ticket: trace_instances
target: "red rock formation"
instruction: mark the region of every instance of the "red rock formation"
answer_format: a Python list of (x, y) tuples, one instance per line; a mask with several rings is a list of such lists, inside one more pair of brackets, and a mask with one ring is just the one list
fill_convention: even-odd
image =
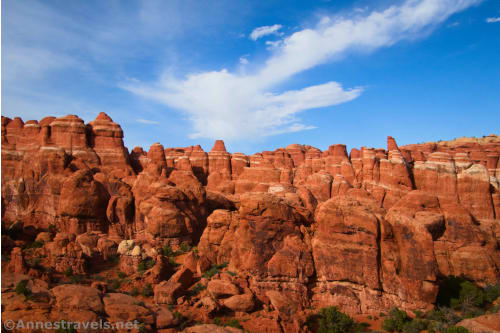
[[(460, 275), (483, 286), (499, 280), (500, 252), (498, 247), (500, 206), (500, 138), (493, 135), (479, 139), (463, 138), (451, 141), (398, 147), (395, 138), (387, 137), (387, 149), (365, 147), (348, 152), (344, 144), (331, 145), (325, 152), (310, 146), (296, 144), (247, 156), (241, 153), (230, 154), (219, 139), (208, 154), (199, 146), (166, 149), (159, 143), (153, 144), (147, 152), (136, 146), (129, 155), (123, 144), (123, 130), (103, 112), (87, 125), (78, 116), (48, 117), (40, 121), (2, 118), (2, 253), (10, 256), (10, 263), (2, 263), (8, 284), (5, 289), (2, 275), (3, 317), (63, 318), (68, 315), (78, 318), (138, 319), (151, 329), (172, 329), (181, 323), (163, 303), (193, 313), (194, 319), (206, 322), (223, 313), (250, 313), (252, 320), (242, 324), (246, 330), (300, 332), (308, 309), (334, 305), (349, 313), (379, 313), (395, 306), (410, 310), (424, 310), (433, 307), (443, 276)], [(116, 274), (118, 269), (128, 277), (122, 288), (130, 292), (132, 287), (144, 289), (149, 282), (155, 297), (144, 296), (144, 304), (134, 303), (132, 296), (109, 292), (113, 286), (106, 282), (91, 281), (98, 289), (85, 287), (85, 294), (63, 286), (53, 288), (55, 281), (68, 282), (67, 271), (76, 275), (105, 270)], [(24, 304), (12, 290), (22, 272), (49, 282), (52, 289), (31, 277), (25, 276), (46, 302)]]
[(120, 126), (114, 122), (108, 115), (103, 112), (101, 112), (94, 121), (90, 122), (87, 126), (90, 132), (89, 135), (90, 145), (99, 157), (103, 170), (107, 173), (121, 178), (130, 175), (134, 173), (130, 165), (128, 151), (124, 146), (122, 138), (123, 138), (123, 132)]

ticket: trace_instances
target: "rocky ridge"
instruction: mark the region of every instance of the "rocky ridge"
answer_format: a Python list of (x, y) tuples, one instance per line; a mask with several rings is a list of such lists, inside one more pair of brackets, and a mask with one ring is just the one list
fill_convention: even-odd
[[(9, 262), (2, 262), (3, 270), (15, 274), (25, 274), (31, 283), (42, 285), (43, 293), (57, 298), (42, 308), (21, 308), (28, 315), (45, 315), (78, 310), (78, 315), (92, 317), (105, 313), (107, 318), (138, 317), (150, 329), (169, 329), (179, 324), (164, 304), (173, 304), (205, 322), (220, 313), (245, 314), (253, 319), (244, 323), (244, 329), (257, 332), (302, 331), (304, 314), (309, 310), (334, 305), (348, 313), (378, 314), (395, 306), (408, 310), (426, 310), (433, 307), (443, 278), (450, 275), (461, 276), (480, 285), (496, 282), (500, 276), (500, 137), (492, 135), (480, 139), (466, 138), (443, 142), (398, 146), (394, 138), (388, 136), (386, 149), (364, 148), (347, 151), (345, 145), (336, 144), (323, 151), (310, 146), (297, 144), (248, 156), (241, 153), (228, 153), (222, 141), (217, 140), (209, 153), (200, 147), (166, 148), (156, 142), (147, 151), (137, 146), (129, 153), (123, 142), (123, 130), (107, 115), (103, 113), (87, 125), (78, 116), (46, 117), (40, 121), (2, 118), (2, 254), (11, 257)], [(69, 271), (76, 275), (89, 276), (103, 269), (110, 258), (118, 258), (120, 271), (132, 280), (124, 289), (151, 285), (155, 297), (145, 296), (145, 306), (135, 305), (121, 293), (114, 297), (94, 280), (87, 295), (96, 295), (89, 308), (67, 309), (62, 297), (73, 292), (53, 285)], [(178, 249), (195, 248), (179, 256), (180, 266), (175, 265), (164, 249)], [(198, 283), (204, 288), (198, 295), (187, 297)], [(16, 298), (2, 285), (2, 297)], [(4, 317), (19, 315), (7, 309), (2, 308)], [(39, 247), (25, 250), (34, 240)], [(215, 271), (209, 279), (205, 273)]]

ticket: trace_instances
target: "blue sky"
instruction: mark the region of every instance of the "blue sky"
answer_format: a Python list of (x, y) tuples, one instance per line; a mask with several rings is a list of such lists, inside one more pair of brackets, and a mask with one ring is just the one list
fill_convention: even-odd
[(197, 1), (57, 1), (2, 0), (2, 114), (10, 117), (21, 116), (25, 121), (51, 115), (76, 114), (90, 122), (101, 110), (107, 113), (125, 129), (125, 143), (130, 149), (137, 145), (147, 148), (156, 141), (168, 148), (201, 144), (205, 150), (210, 150), (214, 139), (223, 138), (229, 151), (249, 153), (275, 149), (293, 143), (309, 144), (325, 150), (330, 144), (345, 143), (350, 148), (363, 146), (384, 147), (387, 134), (394, 136), (400, 144), (453, 139), (460, 136), (481, 136), (500, 132), (500, 2), (496, 0), (474, 0), (238, 1), (231, 0)]

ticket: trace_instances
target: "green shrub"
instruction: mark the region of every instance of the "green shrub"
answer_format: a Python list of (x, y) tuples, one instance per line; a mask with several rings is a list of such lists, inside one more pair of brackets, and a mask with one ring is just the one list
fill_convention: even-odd
[(459, 306), (471, 307), (472, 306), (478, 307), (484, 304), (485, 300), (484, 292), (478, 287), (469, 281), (465, 281), (460, 284), (460, 290), (458, 299), (452, 299), (451, 302), (452, 307)]
[(134, 287), (133, 287), (130, 292), (130, 295), (135, 297), (139, 295), (139, 291), (138, 288)]
[(306, 324), (310, 330), (315, 331), (319, 333), (343, 333), (360, 332), (364, 330), (363, 325), (355, 322), (352, 318), (345, 314), (339, 311), (337, 307), (333, 306), (333, 307), (322, 308), (317, 314), (309, 316), (307, 320)]
[(413, 313), (414, 313), (416, 318), (422, 318), (423, 316), (423, 312), (420, 310), (414, 310)]
[(35, 241), (25, 247), (27, 249), (31, 249), (42, 248), (44, 246), (44, 242), (42, 241)]
[(149, 297), (153, 295), (154, 293), (152, 286), (150, 283), (147, 283), (142, 292), (142, 296), (147, 297)]
[(167, 257), (175, 256), (176, 254), (172, 249), (170, 246), (166, 245), (162, 247), (161, 254)]
[(112, 281), (111, 279), (111, 285), (110, 285), (112, 290), (116, 290), (115, 291), (120, 289), (121, 285), (121, 281), (117, 279), (113, 279)]
[(109, 255), (106, 260), (109, 263), (113, 265), (115, 265), (119, 263), (120, 259), (119, 255)]
[(494, 285), (488, 286), (484, 290), (470, 281), (468, 281), (461, 277), (450, 276), (441, 283), (437, 299), (437, 304), (440, 306), (450, 306), (454, 309), (461, 312), (464, 317), (468, 318), (478, 316), (484, 314), (487, 306), (490, 303), (500, 295), (500, 282)]
[(29, 282), (29, 280), (23, 280), (16, 284), (15, 290), (16, 294), (20, 295), (24, 295), (25, 297), (29, 297), (32, 295), (32, 291), (27, 287), (27, 285)]
[(117, 272), (119, 273), (117, 274), (119, 278), (124, 279), (127, 275), (123, 272), (119, 271), (121, 272)]
[(458, 299), (460, 294), (461, 284), (466, 281), (463, 277), (449, 276), (440, 282), (439, 289), (436, 302), (438, 306), (451, 307), (451, 299)]
[(186, 242), (182, 242), (179, 247), (180, 251), (184, 253), (189, 252), (191, 248), (191, 246)]
[(189, 318), (181, 314), (180, 312), (176, 311), (173, 314), (174, 318), (179, 322), (179, 328), (182, 330), (189, 324), (190, 320)]
[(448, 325), (454, 325), (463, 319), (455, 313), (451, 308), (445, 307), (439, 307), (436, 309), (434, 309), (430, 311), (425, 314), (425, 318), (429, 320), (447, 324)]
[(79, 284), (85, 281), (84, 277), (83, 277), (79, 275), (73, 275), (69, 277), (69, 278), (71, 282), (71, 283), (75, 284)]
[(137, 269), (139, 273), (142, 273), (152, 268), (156, 263), (153, 259), (149, 258), (145, 258), (147, 259), (141, 260), (141, 261), (138, 265)]
[(217, 317), (213, 319), (213, 324), (214, 324), (218, 326), (222, 326), (223, 324), (222, 319), (219, 317)]
[(204, 285), (200, 283), (198, 283), (190, 290), (189, 295), (190, 296), (194, 296), (198, 295), (201, 291), (206, 289), (207, 287)]
[(406, 312), (398, 309), (399, 308), (393, 308), (390, 312), (388, 318), (383, 321), (382, 328), (385, 330), (391, 332), (403, 332), (404, 329), (406, 324), (411, 321)]
[(406, 333), (419, 333), (424, 330), (427, 329), (428, 325), (429, 324), (427, 320), (424, 320), (417, 318), (411, 321), (404, 324), (403, 332)]
[(168, 261), (171, 266), (175, 267), (180, 266), (180, 264), (176, 262), (174, 258), (170, 257), (168, 257)]
[(138, 328), (138, 332), (140, 333), (147, 332), (146, 325), (145, 323), (139, 323)]
[(225, 326), (232, 327), (240, 329), (244, 329), (243, 328), (240, 323), (237, 319), (232, 319), (228, 321), (225, 324)]
[(455, 326), (447, 328), (446, 333), (469, 333), (471, 332), (467, 329), (461, 326)]
[(496, 313), (500, 311), (500, 304), (498, 304), (496, 305), (491, 307), (488, 311), (490, 313)]
[(63, 273), (66, 277), (69, 277), (73, 276), (74, 272), (73, 274), (73, 270), (72, 267), (70, 267), (66, 269)]
[(486, 302), (491, 303), (500, 297), (500, 282), (499, 280), (496, 284), (492, 285), (487, 285), (484, 290), (484, 294), (485, 300)]
[(33, 268), (38, 269), (42, 268), (41, 265), (41, 258), (37, 257), (33, 258), (29, 260), (26, 260), (27, 265)]
[(434, 321), (429, 321), (427, 328), (428, 333), (432, 333), (445, 332), (447, 328), (447, 326), (445, 323)]
[(52, 234), (56, 234), (58, 230), (56, 226), (57, 225), (51, 224), (50, 224), (48, 228), (48, 232), (50, 232)]
[(203, 273), (203, 277), (206, 278), (210, 279), (210, 278), (219, 273), (220, 273), (221, 269), (227, 267), (228, 263), (221, 263), (223, 264), (216, 265), (212, 265), (210, 269)]

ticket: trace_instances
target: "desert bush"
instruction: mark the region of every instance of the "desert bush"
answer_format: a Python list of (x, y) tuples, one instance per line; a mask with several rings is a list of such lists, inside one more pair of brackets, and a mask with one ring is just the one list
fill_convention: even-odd
[(398, 309), (399, 308), (393, 308), (390, 312), (388, 318), (383, 321), (382, 328), (385, 330), (391, 332), (403, 332), (405, 325), (411, 321), (411, 320), (410, 316), (409, 318), (406, 312)]
[(424, 330), (428, 328), (429, 322), (426, 320), (417, 318), (411, 321), (404, 324), (403, 332), (406, 333), (419, 333)]
[(488, 311), (490, 313), (496, 313), (500, 311), (500, 304), (498, 304), (496, 305), (491, 307)]
[(166, 245), (161, 249), (161, 254), (167, 257), (175, 256), (176, 254), (176, 252), (172, 250), (172, 248), (170, 246)]
[(179, 247), (180, 251), (184, 253), (189, 252), (191, 250), (191, 246), (186, 242), (182, 242)]
[(173, 314), (174, 318), (179, 322), (179, 328), (183, 331), (185, 327), (187, 327), (191, 320), (190, 319), (179, 312), (177, 311), (176, 310)]
[(26, 297), (28, 297), (32, 295), (32, 291), (27, 287), (29, 280), (23, 280), (18, 283), (17, 283), (14, 291), (19, 295), (23, 295)]
[(27, 245), (25, 248), (26, 249), (33, 249), (42, 248), (44, 246), (44, 242), (42, 241), (33, 241), (32, 243)]
[(487, 285), (484, 290), (484, 294), (485, 300), (486, 302), (491, 303), (500, 297), (500, 279), (496, 284), (492, 285)]
[(195, 296), (199, 294), (199, 293), (207, 288), (206, 286), (200, 283), (198, 283), (190, 290), (189, 295), (190, 296)]
[(463, 319), (455, 313), (451, 308), (445, 307), (439, 307), (430, 311), (425, 314), (425, 318), (432, 321), (443, 323), (447, 325), (454, 325)]
[(212, 265), (210, 269), (203, 273), (203, 277), (206, 278), (210, 279), (210, 278), (219, 273), (220, 273), (223, 268), (227, 267), (228, 263), (221, 263), (223, 264), (216, 265)]
[(440, 282), (439, 289), (436, 302), (438, 306), (443, 307), (451, 307), (451, 299), (458, 299), (459, 297), (461, 287), (460, 286), (462, 283), (468, 281), (461, 277), (449, 276)]
[(109, 255), (106, 260), (106, 261), (112, 265), (115, 265), (119, 263), (120, 259), (119, 255)]
[(225, 324), (225, 326), (232, 327), (240, 329), (244, 329), (243, 328), (240, 323), (237, 319), (232, 319), (228, 321)]
[(56, 234), (58, 231), (58, 229), (56, 225), (52, 224), (50, 224), (48, 228), (48, 232), (50, 232), (52, 234)]
[(459, 298), (451, 298), (450, 304), (453, 308), (457, 309), (461, 307), (464, 308), (478, 307), (482, 306), (485, 302), (485, 296), (483, 291), (479, 287), (468, 281), (460, 283)]
[(85, 278), (80, 275), (71, 275), (69, 278), (71, 283), (76, 284), (80, 284), (84, 282), (85, 280)]
[(147, 283), (143, 290), (141, 294), (145, 297), (149, 297), (153, 295), (154, 294), (152, 286), (150, 283)]
[(68, 267), (66, 270), (65, 269), (63, 273), (66, 277), (70, 277), (73, 276), (74, 272), (73, 274), (73, 270), (72, 267)]
[(137, 287), (133, 287), (130, 292), (129, 295), (130, 293), (130, 295), (135, 297), (139, 295), (139, 291)]
[(147, 258), (143, 260), (142, 259), (139, 263), (137, 267), (138, 272), (141, 273), (146, 271), (152, 268), (156, 263), (153, 259), (149, 258)]
[(345, 314), (339, 311), (337, 307), (333, 306), (334, 307), (329, 307), (323, 308), (316, 314), (309, 316), (307, 320), (306, 324), (310, 330), (315, 331), (319, 333), (343, 333), (360, 332), (364, 331), (364, 325), (355, 322), (352, 318)]
[(40, 257), (36, 257), (31, 259), (26, 260), (27, 265), (33, 268), (38, 269), (42, 268), (41, 265), (41, 259)]
[(469, 333), (471, 332), (467, 329), (461, 326), (455, 326), (451, 327), (448, 327), (445, 332), (448, 333)]
[(121, 285), (121, 281), (117, 279), (112, 279), (110, 282), (110, 286), (112, 290), (116, 291), (120, 289)]
[(180, 266), (180, 264), (176, 262), (174, 258), (170, 257), (168, 257), (168, 261), (171, 266), (175, 267)]

